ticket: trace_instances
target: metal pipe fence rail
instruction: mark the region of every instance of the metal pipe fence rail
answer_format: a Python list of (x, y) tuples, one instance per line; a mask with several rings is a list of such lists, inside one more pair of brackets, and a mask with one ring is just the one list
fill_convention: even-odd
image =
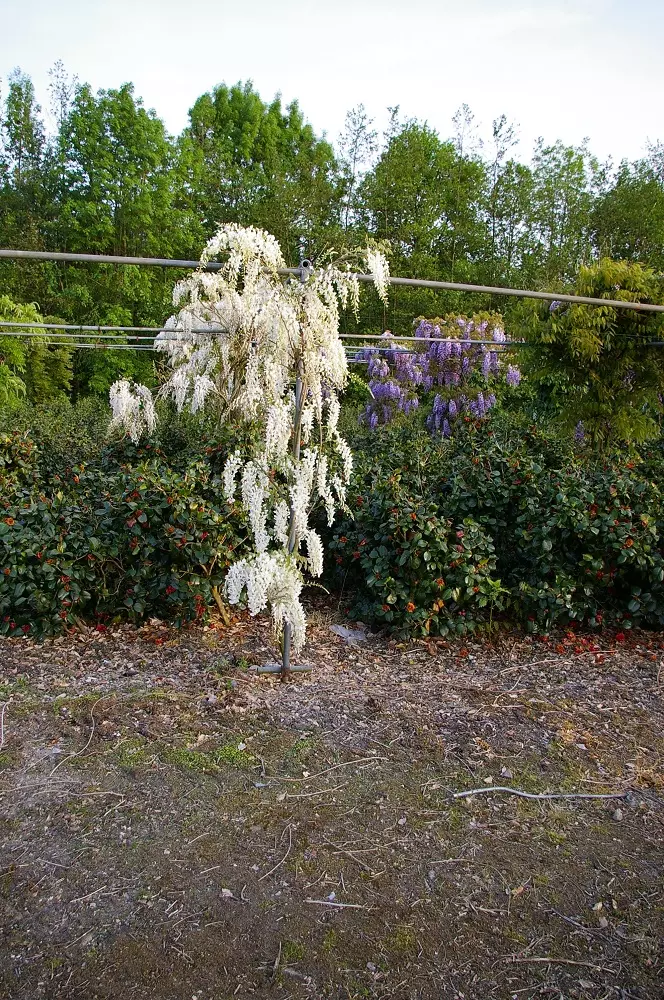
[[(154, 342), (156, 333), (170, 333), (179, 334), (185, 331), (166, 330), (162, 327), (120, 327), (65, 324), (27, 323), (16, 321), (0, 321), (0, 336), (38, 337), (42, 330), (54, 331), (50, 336), (71, 339), (77, 329), (87, 334), (94, 334), (96, 340), (117, 340), (125, 342), (126, 338), (121, 334), (130, 333), (129, 339), (133, 340)], [(525, 342), (517, 341), (503, 342), (485, 339), (458, 338), (449, 337), (427, 338), (390, 335), (389, 340), (396, 343), (409, 342), (420, 345), (431, 343), (455, 343), (490, 346), (496, 350), (513, 346), (528, 346)], [(387, 339), (384, 334), (339, 334), (341, 340), (382, 341), (383, 346), (366, 345), (368, 349), (379, 351), (388, 351), (394, 349), (390, 346), (384, 346)], [(222, 337), (225, 332), (222, 328), (192, 328), (189, 332), (203, 335), (218, 334)], [(359, 350), (361, 345), (349, 344), (345, 348)], [(150, 335), (135, 334), (130, 331), (141, 331)]]
[[(73, 324), (34, 323), (15, 321), (0, 321), (0, 337), (15, 337), (28, 340), (40, 337), (40, 331), (49, 331), (49, 336), (60, 339), (56, 341), (39, 341), (43, 344), (69, 346), (106, 347), (112, 349), (155, 350), (154, 343), (156, 335), (163, 332), (179, 333), (184, 331), (169, 331), (161, 327), (133, 327)], [(387, 353), (394, 350), (394, 344), (411, 343), (424, 347), (431, 343), (440, 343), (482, 345), (499, 352), (537, 347), (535, 343), (519, 340), (500, 341), (455, 337), (414, 337), (389, 334), (389, 345), (385, 334), (342, 334), (338, 337), (343, 340), (363, 341), (364, 344), (343, 344), (346, 352), (355, 351), (352, 363), (364, 363), (366, 359), (357, 359), (358, 352), (369, 350), (376, 353)], [(72, 339), (77, 331), (94, 336), (95, 343), (83, 345)], [(220, 328), (194, 328), (189, 332), (209, 335), (215, 333), (223, 335), (224, 331)], [(642, 341), (641, 347), (664, 347), (664, 341)], [(640, 338), (623, 335), (624, 340), (635, 340)], [(140, 343), (127, 343), (127, 339), (136, 341)], [(97, 341), (110, 341), (103, 345)], [(376, 340), (381, 343), (365, 343)]]
[[(389, 285), (424, 288), (436, 290), (458, 291), (572, 303), (614, 307), (644, 312), (664, 312), (664, 305), (574, 295), (562, 293), (509, 288), (505, 287), (398, 277), (389, 277)], [(168, 267), (192, 270), (201, 267), (200, 261), (111, 255), (7, 249), (0, 249), (0, 259), (35, 260), (61, 262)], [(311, 269), (302, 265), (295, 268), (279, 269), (279, 274), (286, 276), (297, 276), (301, 279), (311, 273)], [(223, 265), (218, 262), (210, 261), (202, 268), (207, 271), (218, 271)], [(357, 274), (357, 280), (364, 282), (373, 282), (373, 275)]]

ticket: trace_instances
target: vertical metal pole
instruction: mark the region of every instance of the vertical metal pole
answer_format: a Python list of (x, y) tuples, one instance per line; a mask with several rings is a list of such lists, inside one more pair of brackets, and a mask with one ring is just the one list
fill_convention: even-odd
[[(301, 421), (303, 405), (303, 364), (301, 358), (298, 362), (298, 368), (296, 380), (296, 391), (292, 449), (293, 458), (298, 461), (300, 457), (301, 441)], [(286, 680), (290, 672), (290, 655), (292, 640), (292, 629), (290, 623), (286, 623), (284, 627), (282, 646), (282, 664), (280, 677), (282, 681)], [(295, 513), (291, 504), (288, 546), (289, 556), (294, 552), (296, 540)], [(300, 266), (300, 280), (303, 284), (310, 275), (312, 268), (311, 262), (304, 260)]]
[[(292, 455), (297, 462), (300, 456), (301, 438), (301, 417), (303, 402), (303, 385), (301, 375), (301, 361), (298, 366), (299, 370), (296, 380), (296, 400), (294, 421)], [(291, 624), (287, 622), (284, 627), (282, 657), (281, 679), (285, 680), (290, 672), (290, 655), (292, 636)], [(295, 513), (291, 505), (288, 547), (289, 556), (294, 552), (296, 539)]]

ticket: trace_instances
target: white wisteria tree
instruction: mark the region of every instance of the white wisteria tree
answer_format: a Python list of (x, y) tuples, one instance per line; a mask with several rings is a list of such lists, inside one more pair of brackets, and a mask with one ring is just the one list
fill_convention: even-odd
[[(157, 397), (173, 399), (178, 410), (188, 408), (194, 413), (213, 403), (223, 420), (256, 421), (263, 431), (259, 441), (245, 454), (237, 452), (228, 457), (222, 476), (225, 498), (232, 503), (238, 490), (251, 527), (254, 552), (230, 566), (225, 585), (226, 598), (234, 605), (245, 595), (252, 616), (269, 607), (277, 634), (282, 638), (282, 675), (289, 673), (291, 645), (297, 653), (305, 642), (306, 620), (300, 597), (307, 574), (319, 578), (323, 568), (323, 544), (309, 523), (312, 507), (321, 502), (331, 524), (336, 510), (344, 506), (352, 468), (352, 453), (337, 429), (340, 407), (338, 394), (347, 379), (347, 361), (339, 333), (340, 310), (349, 306), (357, 311), (361, 286), (351, 266), (365, 264), (382, 299), (386, 300), (389, 280), (388, 263), (380, 250), (373, 247), (315, 269), (300, 268), (300, 276), (283, 278), (285, 263), (277, 240), (265, 231), (225, 223), (205, 248), (198, 269), (175, 286), (173, 300), (177, 309), (155, 341), (155, 347), (167, 354), (171, 373)], [(111, 386), (112, 425), (121, 427), (135, 440), (156, 425), (155, 401), (147, 387), (120, 381)], [(217, 270), (205, 270), (216, 257), (222, 261)]]

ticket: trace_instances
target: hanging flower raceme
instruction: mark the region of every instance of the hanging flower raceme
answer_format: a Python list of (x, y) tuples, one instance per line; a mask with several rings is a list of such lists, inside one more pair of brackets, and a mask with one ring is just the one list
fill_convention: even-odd
[[(407, 414), (424, 404), (431, 407), (426, 419), (427, 425), (432, 433), (450, 438), (456, 421), (463, 416), (483, 420), (496, 403), (496, 395), (488, 389), (495, 385), (501, 369), (499, 352), (507, 341), (505, 332), (495, 319), (470, 319), (461, 316), (441, 322), (419, 321), (414, 334), (421, 343), (412, 348), (406, 348), (396, 343), (389, 334), (384, 335), (379, 346), (361, 349), (357, 357), (368, 362), (369, 387), (373, 396), (360, 419), (372, 429), (392, 421), (399, 412)], [(521, 374), (516, 366), (508, 364), (504, 382), (513, 388), (520, 384)]]
[[(238, 603), (245, 594), (251, 614), (270, 608), (277, 631), (288, 626), (296, 652), (304, 642), (306, 623), (300, 600), (305, 571), (316, 578), (323, 572), (323, 544), (308, 522), (313, 505), (322, 501), (330, 523), (345, 499), (352, 468), (352, 453), (337, 429), (340, 408), (337, 394), (347, 379), (347, 358), (338, 332), (341, 309), (349, 304), (356, 309), (359, 301), (359, 283), (349, 261), (331, 263), (308, 274), (306, 280), (284, 277), (285, 262), (276, 239), (262, 230), (224, 224), (203, 251), (200, 268), (175, 286), (173, 300), (177, 310), (156, 338), (155, 347), (166, 355), (171, 373), (158, 396), (172, 399), (179, 411), (188, 407), (193, 413), (213, 404), (221, 419), (256, 421), (264, 429), (261, 441), (246, 454), (236, 452), (228, 458), (222, 476), (227, 502), (240, 502), (248, 515), (255, 553), (231, 566), (224, 589), (230, 604)], [(134, 440), (155, 424), (154, 402), (148, 389), (120, 381), (110, 390), (114, 424), (123, 427)], [(370, 270), (380, 297), (386, 298), (390, 271), (382, 252), (371, 249), (354, 255), (354, 262)], [(213, 271), (206, 268), (214, 258), (222, 258)]]

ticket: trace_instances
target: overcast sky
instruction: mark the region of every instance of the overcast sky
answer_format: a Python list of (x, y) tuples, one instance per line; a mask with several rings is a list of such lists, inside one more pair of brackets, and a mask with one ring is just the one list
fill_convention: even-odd
[(194, 98), (219, 83), (251, 79), (265, 101), (279, 91), (286, 102), (296, 98), (315, 130), (335, 140), (348, 109), (362, 102), (381, 128), (386, 122), (386, 106), (400, 105), (402, 115), (425, 120), (445, 138), (452, 133), (451, 116), (463, 101), (469, 104), (487, 137), (494, 118), (503, 113), (520, 125), (519, 158), (528, 159), (536, 136), (578, 145), (587, 135), (593, 152), (602, 159), (642, 156), (647, 140), (664, 139), (661, 109), (664, 97), (664, 0), (353, 0), (290, 2), (271, 0), (189, 0), (0, 0), (0, 76), (4, 81), (17, 64), (34, 79), (40, 101), (47, 105), (48, 68), (59, 58), (69, 71), (95, 88), (112, 88), (130, 80), (147, 106), (155, 109), (173, 134), (182, 130)]

